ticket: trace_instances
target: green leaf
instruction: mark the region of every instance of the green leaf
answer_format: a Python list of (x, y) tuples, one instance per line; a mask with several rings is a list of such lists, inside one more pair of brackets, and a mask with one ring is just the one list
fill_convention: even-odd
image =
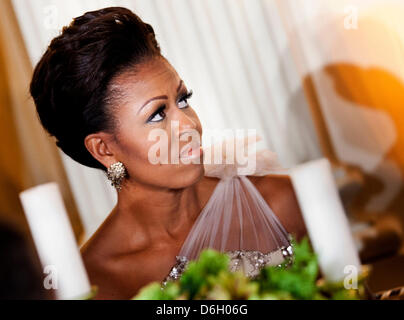
[(246, 300), (253, 296), (258, 294), (259, 285), (251, 281), (240, 271), (234, 272), (230, 272), (227, 270), (223, 270), (216, 276), (209, 276), (208, 281), (208, 287), (209, 291), (205, 295), (200, 298), (212, 299), (239, 300)]
[(272, 266), (264, 267), (256, 279), (249, 279), (241, 272), (229, 272), (229, 255), (210, 249), (204, 250), (197, 261), (190, 262), (179, 281), (167, 283), (166, 287), (162, 290), (159, 283), (153, 283), (142, 289), (134, 299), (156, 300), (183, 299), (247, 299), (254, 300), (258, 299), (273, 300), (308, 299), (322, 300), (327, 299), (359, 299), (364, 291), (363, 282), (365, 275), (359, 281), (360, 290), (346, 290), (341, 283), (326, 283), (317, 281), (319, 273), (318, 260), (310, 245), (307, 237), (298, 243), (291, 239), (294, 252), (294, 259), (291, 267), (284, 264), (281, 268)]
[(189, 294), (190, 299), (194, 299), (198, 292), (202, 290), (207, 285), (207, 281), (209, 276), (216, 276), (219, 272), (228, 270), (229, 258), (226, 254), (223, 254), (211, 249), (207, 249), (202, 252), (198, 260), (189, 263), (180, 280), (181, 293), (185, 292)]
[(286, 292), (296, 299), (313, 299), (317, 292), (316, 281), (318, 274), (318, 268), (317, 257), (312, 251), (307, 237), (297, 244), (292, 238), (292, 244), (294, 252), (294, 263), (289, 267), (267, 267), (262, 270), (257, 280), (260, 284), (262, 294), (274, 291)]
[(148, 285), (142, 288), (139, 292), (134, 298), (134, 300), (173, 300), (178, 297), (180, 292), (178, 284), (169, 282), (164, 289), (159, 282), (153, 282)]

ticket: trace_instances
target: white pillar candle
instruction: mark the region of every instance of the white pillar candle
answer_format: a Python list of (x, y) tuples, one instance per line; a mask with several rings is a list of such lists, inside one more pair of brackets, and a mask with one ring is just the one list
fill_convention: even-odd
[(360, 262), (357, 250), (354, 243), (347, 218), (340, 199), (332, 172), (330, 162), (326, 159), (320, 159), (303, 164), (291, 169), (290, 174), (297, 198), (301, 208), (304, 219), (313, 248), (318, 256), (319, 264), (321, 270), (326, 280), (333, 282), (341, 281), (355, 270), (360, 274)]
[(49, 183), (32, 188), (21, 193), (20, 197), (25, 213), (44, 271), (44, 286), (54, 287), (57, 299), (78, 299), (89, 294), (91, 290), (90, 285), (68, 217), (57, 183)]

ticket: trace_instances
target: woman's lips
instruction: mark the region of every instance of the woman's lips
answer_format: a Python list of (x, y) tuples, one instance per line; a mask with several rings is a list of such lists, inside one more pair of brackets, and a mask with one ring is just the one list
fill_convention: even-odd
[(198, 157), (202, 155), (203, 151), (202, 146), (198, 145), (190, 146), (192, 145), (184, 147), (184, 149), (180, 156), (183, 159), (193, 159)]

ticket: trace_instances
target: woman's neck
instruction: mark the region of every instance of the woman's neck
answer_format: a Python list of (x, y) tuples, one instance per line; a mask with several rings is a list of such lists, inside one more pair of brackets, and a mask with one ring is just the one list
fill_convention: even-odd
[(199, 200), (197, 190), (197, 184), (181, 189), (158, 188), (150, 186), (133, 183), (128, 182), (122, 188), (121, 192), (118, 195), (118, 202), (115, 212), (121, 216), (125, 222), (135, 226), (144, 232), (151, 241), (166, 241), (175, 240), (182, 237), (185, 231), (188, 231), (202, 209)]

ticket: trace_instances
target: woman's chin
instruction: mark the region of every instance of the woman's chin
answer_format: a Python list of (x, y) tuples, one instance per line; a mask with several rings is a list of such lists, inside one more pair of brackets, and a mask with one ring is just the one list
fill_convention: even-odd
[(204, 167), (202, 163), (192, 163), (188, 164), (182, 164), (180, 172), (178, 172), (177, 179), (175, 180), (179, 181), (179, 186), (177, 187), (181, 188), (188, 187), (200, 181), (204, 175), (205, 172)]

